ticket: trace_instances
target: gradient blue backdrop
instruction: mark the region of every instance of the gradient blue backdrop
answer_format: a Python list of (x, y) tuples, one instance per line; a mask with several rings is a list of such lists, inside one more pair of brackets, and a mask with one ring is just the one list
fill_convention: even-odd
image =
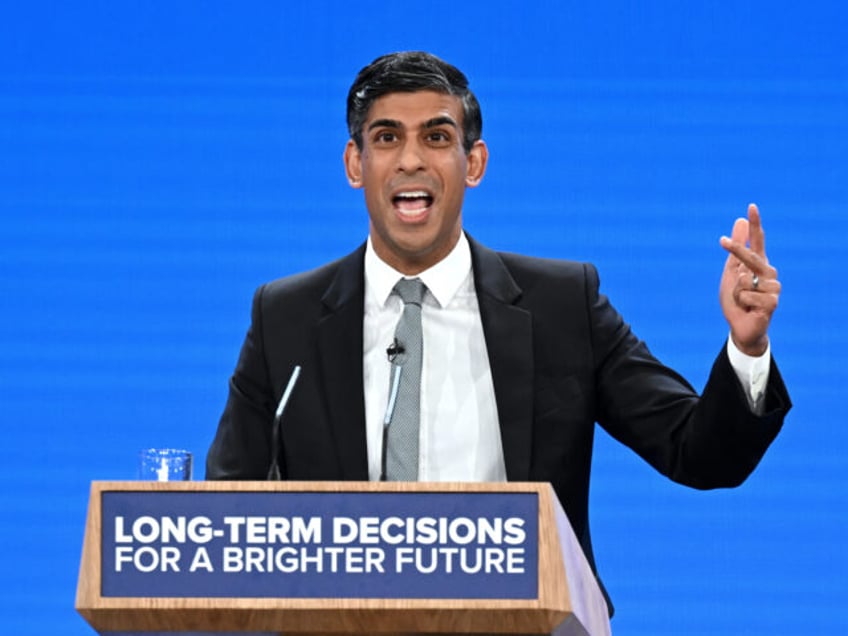
[(134, 478), (137, 449), (148, 446), (184, 446), (197, 453), (199, 477), (246, 327), (252, 290), (263, 281), (323, 263), (356, 248), (368, 229), (361, 193), (348, 188), (341, 165), (345, 93), (358, 68), (389, 50), (424, 48), (464, 68), (482, 103), (491, 163), (485, 182), (466, 199), (465, 224), (476, 237), (496, 248), (596, 262), (605, 291), (653, 351), (700, 387), (727, 333), (715, 296), (724, 256), (717, 241), (751, 200), (761, 204), (770, 258), (779, 269), (785, 291), (772, 329), (773, 349), (796, 404), (783, 431), (752, 478), (739, 490), (702, 493), (675, 486), (600, 432), (593, 477), (592, 520), (598, 564), (617, 605), (615, 634), (844, 634), (847, 554), (844, 390), (848, 341), (844, 327), (848, 192), (848, 8), (833, 2), (464, 2), (27, 2), (5, 7), (0, 25), (0, 393), (4, 434), (0, 476), (0, 606), (4, 632), (21, 635), (93, 633), (72, 610), (89, 481)]

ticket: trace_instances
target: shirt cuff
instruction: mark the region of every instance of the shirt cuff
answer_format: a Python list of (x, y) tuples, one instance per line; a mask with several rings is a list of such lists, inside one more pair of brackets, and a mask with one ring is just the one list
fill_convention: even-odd
[(761, 356), (750, 356), (740, 351), (733, 342), (731, 337), (728, 337), (727, 346), (727, 352), (730, 363), (745, 391), (752, 412), (758, 415), (763, 415), (765, 408), (765, 390), (768, 382), (771, 356), (770, 349), (770, 341), (767, 345), (766, 351)]

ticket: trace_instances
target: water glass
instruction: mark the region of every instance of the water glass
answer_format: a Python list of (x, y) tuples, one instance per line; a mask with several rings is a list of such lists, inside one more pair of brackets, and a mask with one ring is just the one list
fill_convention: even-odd
[(187, 481), (192, 479), (192, 454), (188, 451), (180, 449), (163, 449), (151, 448), (140, 451), (138, 478), (142, 480), (163, 481)]

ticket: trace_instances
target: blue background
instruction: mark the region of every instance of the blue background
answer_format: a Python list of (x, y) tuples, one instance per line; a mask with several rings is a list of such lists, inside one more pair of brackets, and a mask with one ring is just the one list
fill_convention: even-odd
[(724, 255), (717, 242), (750, 200), (761, 204), (769, 253), (785, 287), (771, 333), (774, 351), (795, 403), (783, 431), (749, 482), (733, 491), (695, 492), (670, 483), (600, 432), (593, 475), (592, 526), (599, 568), (616, 602), (615, 634), (812, 634), (845, 632), (846, 425), (841, 393), (846, 385), (845, 279), (848, 195), (848, 10), (843, 2), (646, 2), (385, 3), (365, 2), (22, 2), (5, 6), (0, 26), (0, 379), (4, 440), (0, 473), (0, 607), (6, 632), (18, 634), (87, 634), (92, 632), (72, 608), (90, 480), (134, 478), (137, 449), (149, 446), (185, 446), (197, 455), (199, 477), (248, 321), (251, 291), (263, 281), (314, 266), (351, 251), (365, 236), (367, 220), (360, 192), (349, 190), (342, 169), (345, 92), (359, 68), (386, 50), (428, 48), (464, 69), (481, 101), (491, 160), (486, 180), (466, 198), (465, 224), (476, 237), (494, 248), (594, 261), (600, 269), (603, 289), (656, 354), (700, 387), (727, 333), (715, 296)]

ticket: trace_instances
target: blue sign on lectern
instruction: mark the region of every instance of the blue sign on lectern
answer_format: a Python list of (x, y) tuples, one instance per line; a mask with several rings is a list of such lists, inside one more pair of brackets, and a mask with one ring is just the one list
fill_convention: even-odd
[(233, 597), (455, 599), (536, 599), (538, 594), (538, 498), (536, 493), (360, 492), (234, 492), (115, 491), (102, 493), (102, 597)]

